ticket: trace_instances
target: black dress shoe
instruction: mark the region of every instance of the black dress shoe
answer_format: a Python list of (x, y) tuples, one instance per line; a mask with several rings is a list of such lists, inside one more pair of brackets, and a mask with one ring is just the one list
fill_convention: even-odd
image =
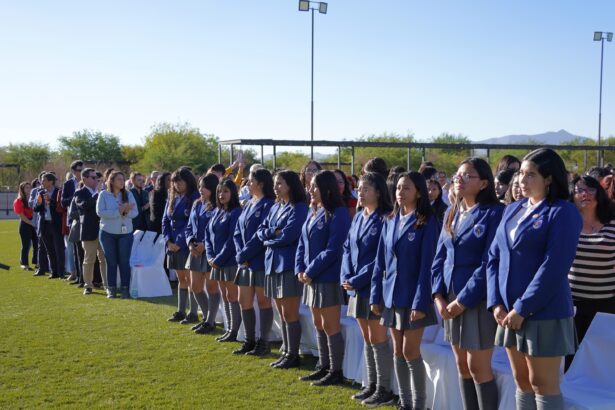
[(324, 386), (337, 385), (343, 383), (344, 379), (342, 370), (336, 370), (334, 371), (329, 371), (322, 379), (315, 381), (310, 384), (313, 386)]
[(122, 287), (121, 290), (121, 299), (130, 299), (130, 292), (128, 287)]
[(181, 322), (186, 317), (185, 313), (177, 311), (176, 313), (175, 311), (172, 315), (168, 320), (170, 322)]
[[(111, 287), (107, 288), (107, 298), (116, 298), (116, 288), (114, 287)], [(82, 287), (83, 284), (80, 284), (79, 287)]]
[(396, 403), (397, 399), (393, 393), (383, 387), (378, 387), (374, 393), (374, 394), (367, 398), (362, 401), (361, 404), (370, 407), (390, 406)]
[(77, 287), (80, 288), (84, 288), (85, 284), (84, 286), (84, 283), (79, 283)]
[(288, 353), (287, 355), (286, 353), (284, 360), (276, 366), (275, 367), (275, 368), (284, 369), (296, 368), (300, 367), (301, 363), (300, 357), (298, 354), (294, 354)]
[(46, 276), (46, 274), (45, 273), (38, 270), (34, 272), (33, 276)]
[(216, 341), (223, 343), (228, 342), (233, 342), (237, 341), (237, 332), (232, 331), (228, 331), (225, 336)]
[(351, 399), (362, 401), (367, 399), (371, 397), (376, 391), (376, 384), (374, 383), (363, 387), (359, 392), (351, 396)]
[(180, 324), (184, 324), (182, 325), (189, 324), (197, 323), (199, 322), (198, 317), (198, 313), (197, 315), (193, 315), (189, 314), (181, 321), (180, 320)]
[(194, 331), (207, 324), (206, 320), (202, 320), (195, 325), (190, 328)]
[(328, 374), (329, 370), (329, 366), (321, 367), (320, 366), (315, 369), (315, 371), (307, 375), (303, 376), (298, 379), (301, 381), (312, 381), (319, 380), (326, 376)]
[(275, 361), (269, 364), (270, 367), (277, 367), (284, 359), (287, 353), (284, 351), (282, 351), (281, 354), (281, 356)]
[(268, 341), (262, 339), (258, 339), (254, 347), (251, 351), (247, 352), (246, 355), (261, 357), (263, 357), (267, 355), (271, 352), (271, 349)]
[(92, 288), (85, 288), (83, 292), (84, 295), (87, 295), (92, 294)]
[(233, 351), (232, 353), (235, 355), (244, 355), (253, 350), (256, 344), (254, 341), (245, 341), (240, 348)]
[(206, 322), (205, 323), (205, 324), (194, 330), (194, 333), (199, 334), (206, 334), (211, 333), (215, 331), (216, 327), (215, 323), (212, 325)]
[(48, 279), (57, 279), (61, 277), (59, 275), (51, 274), (48, 277)]

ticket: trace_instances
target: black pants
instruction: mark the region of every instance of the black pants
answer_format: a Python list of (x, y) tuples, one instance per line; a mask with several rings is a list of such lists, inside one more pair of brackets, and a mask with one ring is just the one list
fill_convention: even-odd
[(39, 233), (37, 233), (38, 250), (37, 254), (38, 268), (38, 272), (43, 274), (49, 272), (50, 269), (49, 264), (49, 259), (46, 247), (42, 239), (42, 235)]
[(44, 221), (41, 238), (46, 248), (48, 257), (50, 270), (53, 276), (57, 276), (64, 275), (65, 267), (65, 253), (64, 239), (61, 231), (55, 230), (50, 221)]
[(38, 245), (38, 240), (35, 229), (32, 225), (28, 224), (23, 221), (20, 221), (19, 228), (19, 233), (21, 241), (20, 265), (29, 266), (29, 254), (30, 248), (32, 245), (33, 251), (32, 263), (35, 265), (37, 264)]
[(73, 253), (75, 266), (75, 274), (79, 283), (84, 283), (82, 282), (83, 274), (83, 259), (84, 253), (83, 248), (80, 241), (78, 242), (68, 242), (74, 249)]

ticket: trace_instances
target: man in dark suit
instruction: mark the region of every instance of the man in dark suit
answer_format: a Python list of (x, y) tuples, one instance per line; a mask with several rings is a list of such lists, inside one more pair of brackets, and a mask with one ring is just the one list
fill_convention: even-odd
[(139, 230), (146, 231), (148, 226), (147, 222), (149, 218), (149, 200), (148, 193), (144, 190), (145, 178), (140, 172), (134, 172), (129, 176), (133, 186), (134, 187), (130, 190), (135, 199), (139, 213), (132, 221), (134, 231)]
[[(38, 245), (37, 255), (38, 267), (32, 276), (45, 276), (50, 270), (49, 266), (49, 262), (48, 258), (47, 251), (43, 243), (39, 240), (39, 247)], [(42, 171), (38, 176), (37, 181), (38, 179), (39, 184), (37, 187), (33, 188), (30, 194), (29, 203), (30, 208), (34, 209), (36, 205), (36, 202), (39, 191), (43, 189), (41, 183), (43, 176), (48, 171)], [(39, 220), (40, 220), (39, 216), (36, 212), (34, 215), (33, 221), (37, 233), (37, 237), (41, 237)]]
[(41, 180), (43, 188), (38, 192), (34, 211), (39, 213), (39, 236), (47, 251), (51, 273), (49, 279), (60, 278), (64, 277), (65, 262), (65, 258), (64, 254), (65, 250), (62, 229), (62, 214), (57, 211), (58, 190), (56, 186), (56, 176), (51, 173), (45, 173)]
[(90, 168), (85, 168), (82, 173), (83, 187), (75, 192), (75, 201), (79, 215), (81, 225), (80, 238), (84, 251), (83, 266), (84, 288), (84, 295), (92, 294), (94, 272), (97, 256), (100, 264), (101, 274), (105, 288), (106, 288), (106, 265), (104, 253), (99, 241), (100, 219), (96, 212), (96, 203), (98, 196), (97, 188), (98, 182), (98, 177), (96, 171)]
[[(72, 177), (64, 182), (62, 190), (62, 208), (68, 209), (70, 205), (74, 195), (78, 187), (83, 167), (83, 161), (79, 160), (71, 162), (71, 169)], [(69, 226), (71, 221), (68, 221)]]

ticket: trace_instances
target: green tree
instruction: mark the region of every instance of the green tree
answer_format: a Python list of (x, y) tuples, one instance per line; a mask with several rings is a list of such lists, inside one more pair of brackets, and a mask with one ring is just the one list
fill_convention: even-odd
[[(292, 170), (296, 172), (300, 172), (305, 163), (309, 161), (310, 157), (304, 153), (298, 152), (280, 152), (276, 157), (276, 169), (285, 169)], [(272, 159), (266, 160), (264, 166), (269, 169), (273, 169), (273, 161)]]
[[(426, 160), (433, 162), (436, 168), (450, 174), (456, 171), (461, 161), (471, 156), (471, 150), (467, 149), (462, 149), (452, 148), (450, 149), (430, 149), (426, 151)], [(470, 144), (471, 142), (467, 136), (444, 133), (440, 135), (432, 138), (431, 142), (443, 144)]]
[(145, 138), (143, 158), (133, 167), (143, 172), (150, 172), (154, 169), (172, 171), (181, 166), (190, 166), (194, 172), (201, 173), (205, 172), (212, 164), (217, 163), (217, 150), (218, 140), (215, 136), (202, 134), (198, 128), (193, 127), (188, 123), (171, 124), (167, 123), (153, 125), (150, 134)]
[(101, 161), (110, 162), (122, 160), (122, 153), (119, 138), (111, 134), (104, 134), (100, 131), (87, 130), (75, 131), (71, 136), (63, 136), (59, 138), (59, 152), (62, 157), (69, 159), (80, 159), (86, 161)]
[(135, 164), (142, 160), (145, 154), (145, 147), (141, 145), (122, 145), (121, 148), (122, 159), (130, 163), (131, 164)]
[(22, 143), (20, 144), (10, 144), (4, 148), (3, 162), (17, 164), (19, 165), (21, 174), (38, 174), (51, 159), (53, 155), (52, 151), (47, 144), (31, 143)]

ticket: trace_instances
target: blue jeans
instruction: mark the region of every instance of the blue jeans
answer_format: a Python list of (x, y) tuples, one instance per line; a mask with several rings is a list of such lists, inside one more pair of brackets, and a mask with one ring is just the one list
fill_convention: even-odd
[(65, 272), (69, 273), (72, 275), (76, 275), (76, 269), (74, 257), (74, 244), (68, 241), (68, 235), (64, 235), (65, 255)]
[(122, 287), (130, 287), (131, 272), (130, 263), (129, 263), (133, 241), (133, 233), (119, 234), (113, 234), (102, 231), (100, 233), (100, 240), (105, 256), (106, 264), (107, 286), (113, 288), (117, 288), (117, 272), (119, 266)]

